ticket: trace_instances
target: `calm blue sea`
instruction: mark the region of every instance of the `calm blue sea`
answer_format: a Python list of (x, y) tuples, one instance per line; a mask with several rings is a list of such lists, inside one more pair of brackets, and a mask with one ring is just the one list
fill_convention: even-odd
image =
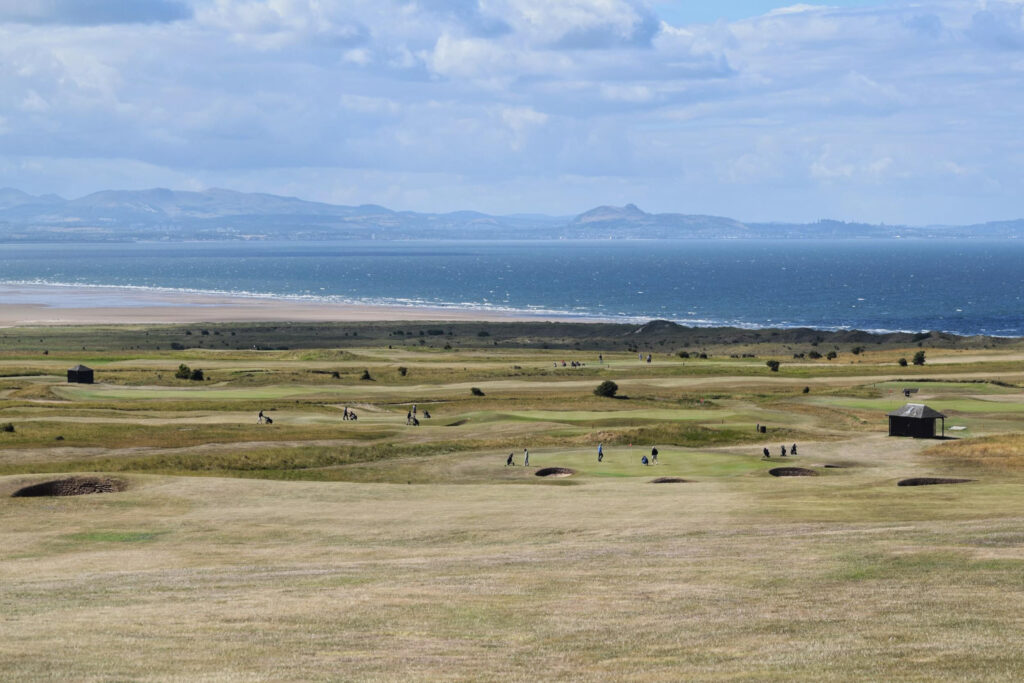
[(691, 325), (806, 326), (825, 329), (940, 330), (963, 334), (1024, 335), (1024, 241), (945, 241), (940, 240), (816, 241), (384, 242), (281, 243), (253, 242), (158, 244), (3, 245), (0, 255), (0, 282), (124, 286), (410, 306), (438, 306), (631, 320), (664, 318)]

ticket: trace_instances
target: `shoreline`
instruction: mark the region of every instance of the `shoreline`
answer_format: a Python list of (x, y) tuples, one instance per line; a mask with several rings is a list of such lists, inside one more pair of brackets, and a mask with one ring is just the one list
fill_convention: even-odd
[(603, 318), (561, 315), (541, 311), (534, 315), (520, 311), (490, 311), (439, 307), (309, 301), (267, 296), (248, 296), (213, 293), (167, 291), (139, 288), (28, 284), (0, 284), (0, 327), (105, 324), (153, 324), (237, 322), (382, 322), (395, 320), (520, 322), (527, 321), (578, 322), (582, 323), (609, 322)]

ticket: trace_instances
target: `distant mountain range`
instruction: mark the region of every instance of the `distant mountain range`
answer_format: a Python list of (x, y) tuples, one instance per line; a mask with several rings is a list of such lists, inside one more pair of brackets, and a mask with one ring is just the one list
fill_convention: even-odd
[(1024, 238), (1024, 219), (963, 226), (888, 226), (825, 220), (808, 224), (780, 223), (745, 223), (726, 217), (674, 213), (650, 214), (631, 204), (622, 207), (600, 206), (574, 217), (521, 214), (498, 216), (469, 211), (438, 214), (393, 210), (377, 205), (349, 206), (312, 202), (290, 197), (218, 189), (196, 192), (156, 189), (136, 191), (103, 191), (70, 200), (51, 194), (34, 196), (13, 188), (0, 189), (0, 242), (261, 239), (320, 240), (353, 239), (682, 239), (963, 237), (986, 238)]

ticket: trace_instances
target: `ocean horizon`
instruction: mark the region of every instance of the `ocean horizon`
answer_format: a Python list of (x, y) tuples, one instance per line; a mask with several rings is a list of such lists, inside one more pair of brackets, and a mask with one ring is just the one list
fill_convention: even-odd
[(0, 285), (5, 285), (4, 303), (32, 303), (60, 307), (155, 305), (148, 293), (243, 297), (302, 302), (476, 311), (504, 315), (626, 322), (666, 319), (685, 325), (704, 327), (854, 329), (876, 332), (940, 331), (963, 335), (1024, 336), (1024, 283), (1017, 273), (1024, 256), (1024, 243), (1013, 241), (897, 240), (852, 242), (843, 240), (636, 240), (600, 241), (249, 242), (33, 244), (6, 245), (0, 260)]

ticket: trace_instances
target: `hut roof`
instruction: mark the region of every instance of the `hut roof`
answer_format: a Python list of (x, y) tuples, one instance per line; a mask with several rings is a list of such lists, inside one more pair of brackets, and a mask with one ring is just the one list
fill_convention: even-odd
[(84, 371), (88, 371), (92, 370), (92, 369), (86, 366), (79, 364), (69, 369), (72, 371), (77, 371), (79, 372)]
[(895, 417), (902, 417), (922, 419), (929, 418), (945, 418), (945, 415), (923, 404), (908, 403), (898, 410), (888, 413), (888, 416)]

